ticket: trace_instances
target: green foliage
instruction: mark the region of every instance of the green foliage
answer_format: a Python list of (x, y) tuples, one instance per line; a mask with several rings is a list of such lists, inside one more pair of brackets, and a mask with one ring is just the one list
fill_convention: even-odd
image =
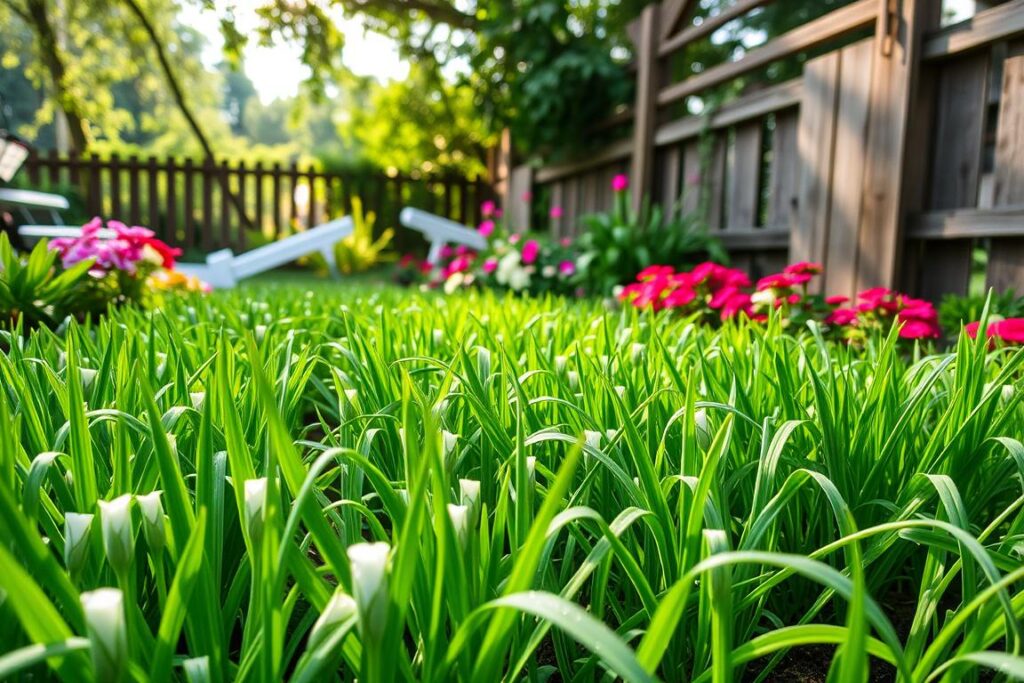
[(395, 255), (386, 251), (394, 237), (394, 228), (384, 229), (378, 237), (374, 238), (374, 225), (377, 215), (373, 212), (364, 213), (361, 199), (352, 197), (353, 232), (335, 246), (335, 258), (339, 271), (344, 274), (350, 274), (364, 272), (376, 266), (396, 260)]
[(942, 299), (938, 308), (940, 324), (945, 330), (958, 330), (965, 324), (981, 320), (988, 300), (988, 312), (996, 318), (1014, 318), (1024, 316), (1024, 297), (1019, 296), (1013, 290), (1009, 289), (1001, 293), (992, 292), (990, 302), (987, 294), (972, 295), (968, 296), (948, 295)]
[(582, 218), (584, 229), (575, 245), (579, 253), (575, 281), (586, 293), (601, 296), (610, 295), (616, 286), (632, 281), (636, 274), (651, 265), (671, 265), (677, 268), (709, 259), (727, 263), (728, 257), (718, 240), (708, 233), (706, 226), (694, 216), (667, 217), (659, 205), (652, 206), (645, 200), (640, 212), (634, 212), (627, 207), (628, 198), (626, 192), (618, 192), (615, 198), (615, 207), (611, 212), (589, 215)]
[(83, 286), (89, 278), (88, 273), (92, 261), (84, 261), (66, 270), (61, 268), (57, 252), (50, 250), (45, 240), (40, 240), (28, 256), (23, 257), (15, 253), (6, 233), (0, 232), (0, 323), (11, 322), (23, 324), (26, 329), (44, 325), (54, 327), (70, 314), (78, 312), (82, 299)]
[[(598, 304), (471, 294), (446, 298), (382, 290), (275, 288), (174, 299), (158, 315), (123, 307), (96, 324), (0, 344), (0, 588), (0, 678), (95, 680), (89, 653), (110, 672), (140, 680), (465, 681), (572, 679), (725, 681), (815, 675), (850, 682), (874, 674), (898, 681), (979, 680), (978, 667), (1018, 676), (1024, 614), (1019, 540), (1024, 521), (1021, 370), (1024, 355), (962, 338), (949, 354), (901, 353), (894, 336), (870, 338), (862, 350), (765, 325), (730, 323), (712, 331), (671, 316), (605, 310)], [(128, 552), (128, 571), (115, 572), (106, 554), (111, 546)], [(120, 590), (97, 609), (97, 588)]]

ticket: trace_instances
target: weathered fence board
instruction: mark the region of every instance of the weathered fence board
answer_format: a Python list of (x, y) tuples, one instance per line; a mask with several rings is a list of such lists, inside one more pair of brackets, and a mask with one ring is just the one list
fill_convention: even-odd
[[(870, 286), (898, 286), (933, 297), (950, 292), (964, 293), (980, 281), (973, 256), (979, 248), (988, 250), (987, 283), (1024, 290), (1024, 66), (1017, 41), (1024, 40), (1024, 0), (1008, 0), (955, 25), (939, 29), (940, 5), (936, 0), (856, 0), (721, 64), (708, 64), (679, 82), (669, 81), (668, 58), (772, 0), (740, 0), (700, 23), (689, 22), (693, 2), (667, 0), (648, 8), (631, 29), (638, 85), (636, 100), (599, 127), (603, 131), (633, 127), (627, 136), (584, 158), (532, 171), (532, 184), (565, 208), (565, 217), (552, 223), (558, 235), (578, 229), (579, 214), (611, 202), (606, 180), (594, 185), (595, 169), (630, 168), (633, 206), (644, 197), (702, 220), (740, 262), (759, 272), (790, 259), (823, 261), (829, 274), (823, 290), (848, 295)], [(758, 79), (766, 66), (807, 55), (799, 78), (767, 86), (740, 80), (749, 91), (700, 115), (679, 116), (680, 105), (744, 77)], [(577, 187), (585, 187), (585, 202), (572, 202)]]

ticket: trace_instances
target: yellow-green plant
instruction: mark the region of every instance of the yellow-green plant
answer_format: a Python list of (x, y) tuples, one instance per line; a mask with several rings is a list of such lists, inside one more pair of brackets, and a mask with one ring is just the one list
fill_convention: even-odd
[(363, 272), (379, 264), (394, 261), (395, 254), (386, 251), (394, 236), (394, 228), (387, 228), (375, 240), (373, 228), (376, 218), (375, 211), (364, 212), (361, 200), (357, 197), (352, 197), (352, 216), (354, 227), (351, 234), (335, 246), (335, 256), (338, 269), (343, 274)]

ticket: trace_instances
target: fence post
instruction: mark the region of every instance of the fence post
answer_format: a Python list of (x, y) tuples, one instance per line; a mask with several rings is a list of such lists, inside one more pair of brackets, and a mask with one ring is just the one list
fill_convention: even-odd
[(897, 265), (902, 245), (902, 227), (907, 200), (905, 189), (910, 185), (907, 165), (919, 164), (919, 158), (908, 153), (910, 120), (917, 87), (921, 41), (924, 31), (934, 24), (938, 4), (932, 0), (879, 0), (879, 19), (874, 40), (875, 54), (870, 93), (862, 208), (858, 238), (856, 284), (858, 289), (876, 286), (894, 287), (897, 283)]
[(658, 19), (661, 4), (651, 4), (646, 6), (640, 17), (635, 51), (637, 70), (637, 80), (634, 111), (633, 151), (631, 175), (631, 202), (634, 210), (639, 210), (645, 195), (651, 193), (654, 162), (654, 138), (657, 121), (657, 103), (659, 83), (658, 64), (658, 44), (659, 40)]

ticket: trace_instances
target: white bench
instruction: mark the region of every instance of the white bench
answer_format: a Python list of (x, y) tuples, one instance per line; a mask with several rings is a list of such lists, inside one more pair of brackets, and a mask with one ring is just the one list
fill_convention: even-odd
[(9, 207), (18, 211), (27, 222), (31, 223), (37, 220), (33, 212), (40, 211), (48, 213), (53, 225), (64, 225), (60, 212), (68, 210), (70, 205), (67, 199), (60, 195), (35, 191), (6, 188), (0, 188), (0, 205)]
[(427, 261), (435, 266), (441, 258), (441, 252), (444, 246), (451, 243), (467, 246), (478, 251), (486, 249), (488, 244), (487, 239), (477, 231), (454, 221), (415, 208), (407, 207), (400, 212), (400, 221), (404, 226), (422, 233), (430, 243)]
[(239, 281), (274, 269), (291, 262), (300, 257), (316, 252), (320, 253), (327, 262), (333, 275), (337, 275), (334, 246), (353, 232), (353, 223), (351, 217), (343, 217), (235, 256), (229, 248), (211, 253), (204, 264), (178, 263), (175, 270), (200, 279), (215, 288), (234, 288)]
[[(237, 256), (228, 248), (208, 255), (205, 263), (178, 263), (175, 270), (200, 279), (215, 288), (234, 288), (239, 281), (284, 265), (302, 256), (317, 252), (323, 255), (333, 274), (337, 275), (333, 246), (353, 232), (353, 221), (346, 216), (246, 252)], [(70, 208), (67, 199), (59, 195), (25, 190), (15, 190), (3, 188), (0, 192), (0, 204), (18, 209), (28, 221), (36, 220), (32, 212), (41, 210), (50, 212), (54, 225), (26, 224), (18, 228), (18, 235), (27, 240), (66, 238), (75, 238), (81, 235), (80, 228), (64, 226), (59, 212)], [(102, 239), (109, 239), (115, 236), (114, 230), (102, 229), (97, 235)]]

